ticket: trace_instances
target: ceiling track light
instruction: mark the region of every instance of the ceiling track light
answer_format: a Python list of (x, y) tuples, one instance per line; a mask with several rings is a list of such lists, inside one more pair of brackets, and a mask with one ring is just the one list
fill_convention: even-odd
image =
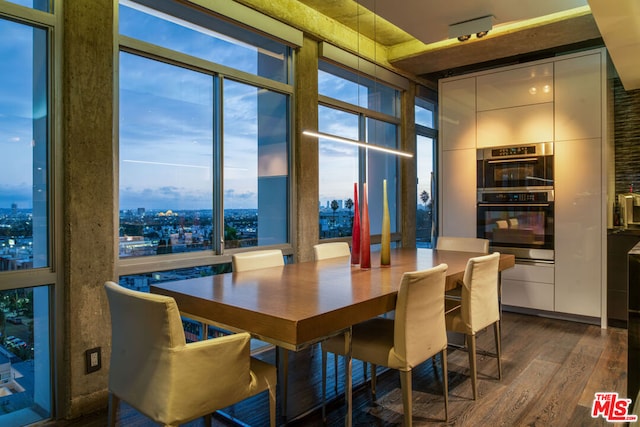
[(461, 42), (463, 42), (469, 40), (471, 37), (471, 35), (467, 35), (462, 35), (457, 37), (457, 39)]
[(489, 31), (487, 30), (483, 31), (481, 31), (476, 33), (476, 37), (479, 38), (481, 38), (487, 35)]

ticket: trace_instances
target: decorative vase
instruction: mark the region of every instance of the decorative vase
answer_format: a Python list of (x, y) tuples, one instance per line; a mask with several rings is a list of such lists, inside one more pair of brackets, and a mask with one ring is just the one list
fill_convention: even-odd
[(381, 266), (390, 266), (390, 218), (388, 202), (387, 191), (387, 182), (386, 178), (383, 182), (383, 211), (382, 222), (381, 243), (380, 260)]
[(361, 226), (360, 221), (360, 217), (358, 199), (358, 184), (354, 182), (354, 212), (352, 232), (351, 259), (351, 264), (356, 265), (360, 263), (360, 251), (361, 243), (360, 241), (361, 237), (360, 228)]
[(363, 183), (362, 204), (361, 232), (360, 249), (360, 267), (363, 269), (371, 269), (370, 250), (370, 228), (368, 208), (367, 183)]

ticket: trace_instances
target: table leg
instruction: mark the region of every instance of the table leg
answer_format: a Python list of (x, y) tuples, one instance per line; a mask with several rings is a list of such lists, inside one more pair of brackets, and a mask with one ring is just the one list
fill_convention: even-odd
[(351, 358), (352, 348), (351, 349), (352, 341), (351, 339), (352, 335), (352, 331), (350, 327), (345, 333), (345, 401), (347, 405), (347, 412), (345, 422), (345, 426), (350, 427), (352, 426), (352, 356)]

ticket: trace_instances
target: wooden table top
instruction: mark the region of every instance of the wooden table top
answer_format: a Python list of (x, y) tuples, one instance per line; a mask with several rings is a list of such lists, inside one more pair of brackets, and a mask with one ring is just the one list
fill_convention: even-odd
[[(456, 281), (462, 278), (467, 261), (470, 257), (482, 255), (477, 253), (404, 248), (391, 250), (391, 267), (380, 267), (378, 254), (372, 253), (372, 269), (364, 270), (350, 264), (350, 258), (346, 257), (313, 262), (298, 263), (246, 272), (237, 272), (151, 285), (151, 292), (173, 297), (181, 311), (249, 332), (263, 340), (293, 350), (297, 350), (372, 317), (394, 310), (396, 296), (401, 277), (404, 272), (427, 269), (442, 263), (448, 264), (447, 289), (455, 287)], [(515, 266), (514, 255), (501, 254), (500, 271)]]

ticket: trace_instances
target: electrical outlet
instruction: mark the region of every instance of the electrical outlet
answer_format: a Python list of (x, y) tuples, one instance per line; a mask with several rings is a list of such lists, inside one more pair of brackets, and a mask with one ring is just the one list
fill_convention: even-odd
[(97, 347), (95, 348), (89, 349), (85, 351), (86, 369), (87, 374), (97, 371), (101, 368), (101, 347)]

